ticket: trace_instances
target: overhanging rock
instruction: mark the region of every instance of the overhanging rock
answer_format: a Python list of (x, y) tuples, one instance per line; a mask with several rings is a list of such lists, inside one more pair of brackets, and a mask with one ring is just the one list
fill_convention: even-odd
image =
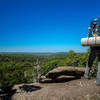
[(71, 67), (59, 67), (57, 68), (56, 68), (50, 71), (45, 75), (47, 79), (48, 78), (53, 78), (53, 79), (58, 77), (59, 76), (64, 75), (73, 76), (80, 77), (84, 75), (85, 69), (85, 68)]

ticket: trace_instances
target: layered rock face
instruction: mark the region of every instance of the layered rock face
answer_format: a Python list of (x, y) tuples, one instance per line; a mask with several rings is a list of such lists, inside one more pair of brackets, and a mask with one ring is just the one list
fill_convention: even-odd
[(68, 81), (81, 78), (84, 74), (85, 70), (84, 68), (71, 67), (67, 66), (65, 67), (59, 67), (52, 70), (48, 72), (45, 76), (41, 76), (40, 79), (40, 83), (46, 83), (59, 82)]

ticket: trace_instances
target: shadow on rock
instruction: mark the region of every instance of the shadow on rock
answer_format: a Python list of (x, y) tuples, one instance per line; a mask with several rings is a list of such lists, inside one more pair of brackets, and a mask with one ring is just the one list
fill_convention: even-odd
[[(20, 86), (18, 88), (14, 89), (11, 87), (6, 87), (2, 89), (2, 92), (0, 92), (0, 100), (12, 100), (12, 96), (16, 93), (24, 92), (32, 92), (38, 90), (42, 89), (41, 88), (40, 86), (30, 85), (24, 85)], [(19, 91), (20, 92), (18, 92), (18, 91)]]
[(1, 92), (0, 93), (0, 100), (12, 100), (12, 96), (16, 93), (16, 89), (13, 89), (12, 91), (12, 87), (3, 87)]
[(26, 92), (30, 92), (38, 90), (42, 89), (41, 88), (40, 86), (30, 85), (22, 85), (24, 86), (20, 86), (19, 89)]

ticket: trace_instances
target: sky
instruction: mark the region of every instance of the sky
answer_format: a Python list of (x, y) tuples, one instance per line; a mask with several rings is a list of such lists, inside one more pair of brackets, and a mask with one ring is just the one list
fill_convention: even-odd
[(67, 52), (70, 50), (74, 50), (77, 52), (84, 52), (86, 51), (88, 47), (82, 47), (80, 41), (82, 37), (87, 37), (88, 29), (91, 20), (96, 17), (100, 15), (100, 0), (0, 0), (0, 52)]

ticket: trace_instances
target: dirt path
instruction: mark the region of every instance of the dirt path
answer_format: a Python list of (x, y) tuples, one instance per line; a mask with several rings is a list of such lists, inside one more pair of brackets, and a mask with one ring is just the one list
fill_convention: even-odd
[(28, 84), (28, 86), (32, 86), (36, 87), (35, 86), (37, 87), (32, 90), (33, 91), (29, 91), (25, 92), (24, 90), (22, 91), (18, 91), (18, 88), (23, 85), (16, 85), (14, 88), (15, 90), (16, 88), (18, 93), (16, 93), (12, 96), (12, 100), (100, 100), (100, 86), (96, 86), (95, 79), (89, 80), (83, 78), (81, 79), (75, 80), (63, 83), (57, 83), (41, 84), (36, 83), (32, 84)]

